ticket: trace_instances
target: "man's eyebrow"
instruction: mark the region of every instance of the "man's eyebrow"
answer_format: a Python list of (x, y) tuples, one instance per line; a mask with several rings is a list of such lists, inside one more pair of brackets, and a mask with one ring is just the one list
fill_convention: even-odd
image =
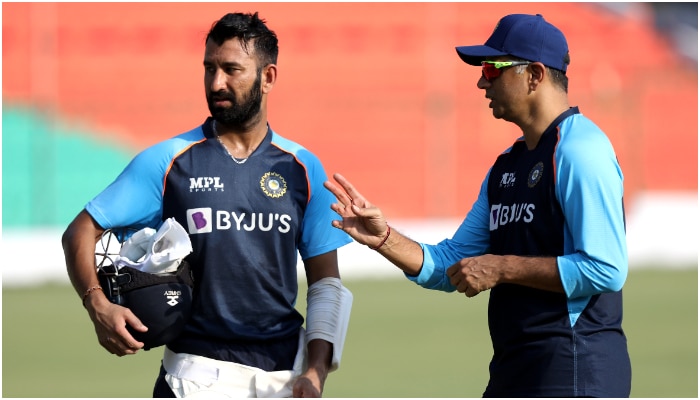
[[(238, 67), (242, 66), (242, 64), (238, 62), (234, 61), (226, 61), (219, 64), (223, 67)], [(203, 65), (208, 66), (213, 65), (216, 63), (214, 62), (206, 59), (203, 61)]]

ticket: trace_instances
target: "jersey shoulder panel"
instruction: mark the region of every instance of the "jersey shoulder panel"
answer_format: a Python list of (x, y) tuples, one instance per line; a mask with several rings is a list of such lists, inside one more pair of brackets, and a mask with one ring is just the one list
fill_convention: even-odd
[(192, 145), (205, 139), (201, 127), (189, 131), (155, 144), (138, 153), (112, 183), (88, 203), (85, 207), (102, 228), (123, 227), (141, 227), (158, 225), (160, 221), (160, 214), (162, 210), (162, 196), (165, 177), (174, 158)]
[(581, 114), (574, 114), (562, 121), (559, 126), (559, 133), (560, 139), (557, 148), (558, 153), (565, 152), (571, 156), (579, 155), (589, 157), (603, 154), (608, 155), (613, 151), (612, 146), (610, 141), (606, 134), (592, 121)]
[[(323, 183), (327, 178), (324, 168), (319, 158), (313, 153), (298, 143), (288, 139), (272, 131), (272, 145), (292, 155), (306, 171), (310, 185), (311, 192), (309, 196), (313, 195), (313, 192), (322, 188)], [(317, 187), (320, 183), (321, 188)]]
[(192, 145), (206, 139), (201, 126), (186, 132), (175, 136), (153, 145), (141, 152), (137, 157), (141, 156), (145, 158), (154, 157), (157, 159), (162, 159), (170, 161), (182, 152)]
[(336, 215), (330, 206), (336, 200), (331, 192), (324, 188), (323, 183), (328, 179), (320, 159), (303, 146), (293, 141), (283, 137), (272, 131), (272, 145), (283, 151), (292, 155), (295, 159), (305, 170), (309, 191), (308, 204), (305, 210), (303, 226), (299, 246), (299, 254), (304, 259), (331, 251), (351, 242), (351, 238), (342, 231), (332, 227), (332, 221)]
[(281, 150), (291, 154), (298, 159), (300, 163), (306, 166), (312, 164), (314, 165), (320, 163), (320, 161), (317, 156), (300, 144), (284, 137), (272, 130), (272, 137), (271, 141), (273, 145)]

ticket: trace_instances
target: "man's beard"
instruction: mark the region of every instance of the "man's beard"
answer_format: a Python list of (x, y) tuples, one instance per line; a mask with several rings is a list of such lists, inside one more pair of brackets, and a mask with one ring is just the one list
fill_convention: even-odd
[[(261, 83), (261, 74), (259, 71), (257, 77), (250, 90), (243, 98), (242, 102), (238, 103), (235, 94), (223, 91), (208, 94), (207, 99), (208, 107), (213, 118), (220, 123), (234, 130), (245, 130), (260, 113), (262, 100)], [(227, 100), (232, 103), (230, 107), (219, 107), (212, 104), (217, 100)]]

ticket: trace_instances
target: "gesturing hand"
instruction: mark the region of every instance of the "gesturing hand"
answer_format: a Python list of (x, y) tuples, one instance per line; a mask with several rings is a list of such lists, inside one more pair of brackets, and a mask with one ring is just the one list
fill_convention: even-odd
[(387, 234), (388, 226), (386, 221), (380, 209), (373, 205), (362, 196), (348, 180), (341, 175), (336, 173), (332, 176), (338, 185), (330, 181), (325, 182), (324, 187), (334, 194), (338, 202), (331, 205), (331, 207), (343, 220), (334, 220), (331, 224), (335, 227), (343, 230), (359, 243), (374, 247), (380, 244)]

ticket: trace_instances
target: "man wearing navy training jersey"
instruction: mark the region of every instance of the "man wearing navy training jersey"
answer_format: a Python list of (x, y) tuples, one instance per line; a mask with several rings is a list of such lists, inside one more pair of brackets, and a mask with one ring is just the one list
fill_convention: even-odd
[(510, 14), (501, 19), (486, 44), (456, 47), (460, 59), (483, 70), (476, 86), (483, 91), (494, 116), (518, 125), (523, 135), (499, 156), (485, 177), (475, 203), (453, 237), (434, 245), (418, 243), (390, 228), (381, 210), (364, 198), (347, 179), (337, 173), (325, 186), (338, 198), (333, 208), (343, 219), (332, 223), (359, 242), (372, 247), (405, 272), (407, 278), (428, 289), (463, 292), (468, 298), (490, 289), (488, 321), (493, 348), (489, 380), (484, 397), (629, 397), (631, 382), (631, 368), (622, 321), (622, 288), (628, 270), (623, 202), (623, 175), (607, 136), (575, 107), (569, 107), (567, 68), (570, 61), (567, 42), (562, 32), (539, 15)]
[[(352, 241), (349, 236), (331, 227), (333, 195), (322, 187), (327, 177), (320, 160), (305, 148), (277, 134), (267, 121), (267, 98), (277, 79), (277, 37), (256, 14), (229, 13), (213, 24), (206, 39), (203, 64), (206, 99), (212, 116), (195, 128), (151, 147), (138, 154), (112, 184), (90, 201), (63, 234), (63, 243), (69, 275), (93, 322), (101, 346), (119, 356), (136, 353), (143, 346), (124, 328), (127, 324), (139, 332), (148, 329), (129, 309), (110, 303), (97, 285), (94, 251), (95, 241), (105, 229), (117, 227), (158, 228), (166, 219), (173, 218), (188, 232), (193, 251), (186, 259), (192, 267), (194, 281), (193, 314), (178, 337), (164, 348), (163, 363), (153, 391), (154, 397), (180, 397), (202, 395), (230, 397), (320, 397), (328, 373), (338, 367), (352, 296), (340, 283), (336, 249)], [(308, 285), (306, 323), (295, 307), (297, 288), (297, 256), (303, 259)]]

